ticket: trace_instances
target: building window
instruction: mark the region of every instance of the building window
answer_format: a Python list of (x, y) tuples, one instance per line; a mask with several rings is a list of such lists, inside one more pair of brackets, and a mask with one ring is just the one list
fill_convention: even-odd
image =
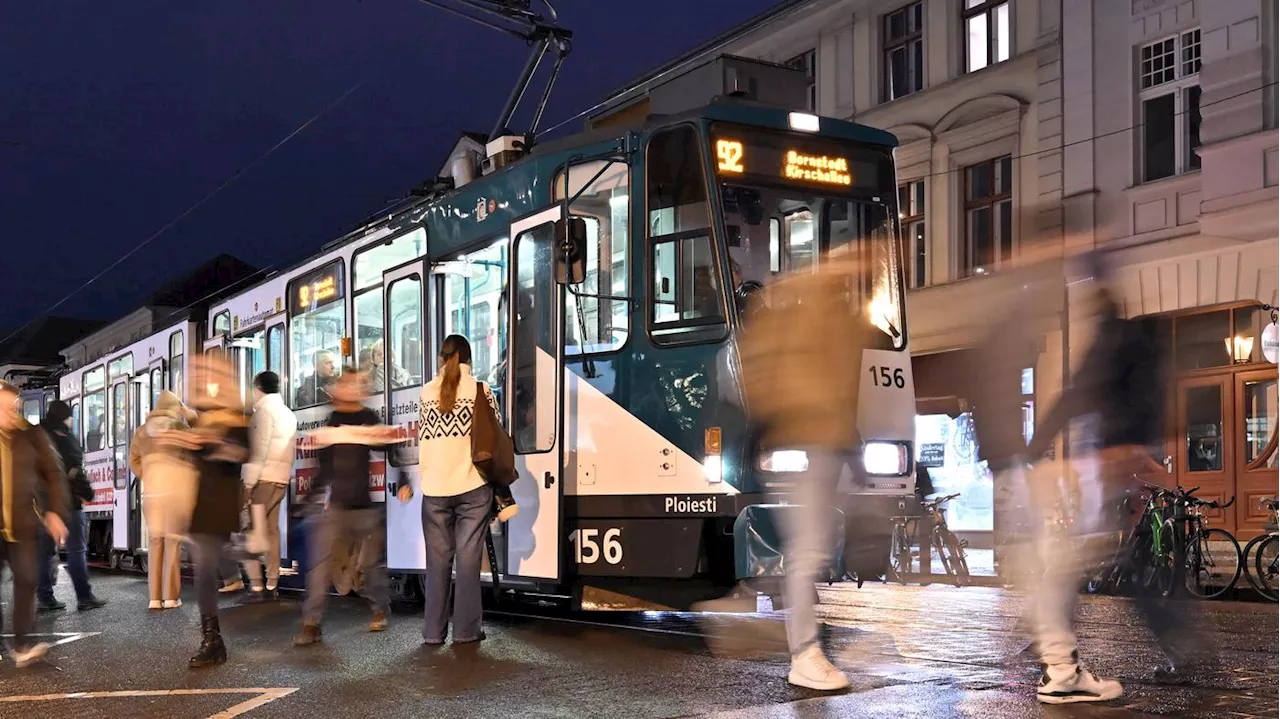
[(900, 221), (903, 239), (903, 256), (904, 278), (908, 290), (928, 285), (928, 255), (925, 228), (925, 180), (921, 179), (901, 185), (898, 190)]
[(1010, 155), (968, 166), (964, 170), (965, 224), (964, 247), (960, 255), (960, 276), (965, 277), (987, 274), (1013, 258), (1012, 176), (1012, 163)]
[(923, 2), (918, 1), (883, 16), (883, 45), (884, 49), (883, 72), (883, 97), (886, 102), (920, 91), (923, 87)]
[(809, 50), (785, 62), (786, 67), (804, 72), (806, 77), (806, 88), (807, 110), (811, 112), (817, 112), (816, 54), (816, 50)]
[(1139, 98), (1141, 106), (1141, 125), (1140, 162), (1143, 181), (1152, 181), (1200, 169), (1201, 163), (1197, 151), (1200, 146), (1200, 91), (1198, 74), (1201, 64), (1200, 30), (1196, 29), (1143, 46), (1139, 53)]
[(1012, 48), (1012, 30), (1009, 0), (964, 0), (963, 21), (965, 40), (965, 72), (973, 72), (1009, 59)]

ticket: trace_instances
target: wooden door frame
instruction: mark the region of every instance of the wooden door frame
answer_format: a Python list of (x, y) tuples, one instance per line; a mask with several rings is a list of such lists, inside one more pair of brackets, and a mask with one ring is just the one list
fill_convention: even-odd
[[(1236, 457), (1234, 438), (1236, 434), (1235, 391), (1235, 372), (1225, 371), (1210, 375), (1179, 378), (1176, 385), (1175, 410), (1173, 429), (1176, 437), (1174, 478), (1184, 489), (1201, 488), (1195, 496), (1208, 500), (1216, 500), (1224, 503), (1230, 500), (1235, 487)], [(1220, 390), (1221, 429), (1219, 434), (1222, 470), (1215, 472), (1192, 472), (1188, 470), (1187, 424), (1186, 417), (1186, 394), (1189, 389), (1215, 386)], [(1211, 525), (1235, 532), (1235, 514), (1230, 511), (1213, 510), (1205, 514)]]
[[(1275, 497), (1277, 493), (1277, 481), (1280, 475), (1277, 469), (1263, 466), (1277, 450), (1277, 429), (1273, 427), (1269, 443), (1260, 455), (1251, 463), (1247, 462), (1243, 451), (1239, 452), (1235, 462), (1235, 483), (1237, 496), (1236, 515), (1236, 536), (1243, 541), (1262, 533), (1266, 524), (1270, 519), (1269, 512), (1259, 506), (1259, 500), (1264, 497)], [(1239, 434), (1234, 444), (1244, 447), (1242, 440), (1246, 438), (1247, 428), (1244, 423), (1246, 413), (1244, 387), (1246, 383), (1261, 380), (1277, 380), (1277, 369), (1273, 366), (1233, 372), (1233, 402)]]

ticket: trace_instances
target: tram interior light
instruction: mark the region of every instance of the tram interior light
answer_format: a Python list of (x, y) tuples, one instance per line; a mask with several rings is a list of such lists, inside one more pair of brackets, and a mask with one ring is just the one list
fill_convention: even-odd
[(863, 459), (865, 471), (868, 475), (891, 476), (897, 476), (905, 474), (908, 468), (907, 446), (891, 442), (882, 442), (872, 441), (865, 444), (863, 448)]
[(780, 473), (790, 473), (803, 472), (808, 469), (808, 461), (806, 452), (799, 450), (777, 450), (763, 456), (760, 461), (760, 469), (767, 472)]
[(820, 120), (818, 116), (807, 113), (791, 112), (789, 115), (789, 124), (792, 130), (811, 132), (818, 132), (820, 128)]

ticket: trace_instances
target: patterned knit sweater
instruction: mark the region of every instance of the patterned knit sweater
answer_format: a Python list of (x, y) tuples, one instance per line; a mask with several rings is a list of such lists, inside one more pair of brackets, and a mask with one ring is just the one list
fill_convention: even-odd
[[(423, 496), (442, 497), (456, 496), (480, 488), (485, 482), (474, 465), (471, 454), (471, 430), (477, 396), (477, 382), (469, 365), (463, 364), (455, 403), (451, 413), (442, 412), (439, 401), (442, 378), (439, 374), (422, 389), (420, 401), (419, 432), (419, 473)], [(499, 416), (495, 399), (488, 385), (481, 383), (485, 397), (495, 415)]]

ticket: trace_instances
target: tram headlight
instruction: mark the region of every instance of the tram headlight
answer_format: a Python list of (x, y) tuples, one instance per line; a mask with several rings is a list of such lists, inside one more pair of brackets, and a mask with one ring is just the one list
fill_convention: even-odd
[(907, 445), (892, 442), (872, 441), (865, 443), (863, 450), (863, 457), (864, 469), (868, 475), (887, 476), (900, 476), (907, 473), (909, 462)]
[(799, 450), (776, 450), (764, 455), (759, 462), (759, 466), (762, 471), (776, 473), (790, 473), (803, 472), (808, 469), (808, 460), (806, 452)]

